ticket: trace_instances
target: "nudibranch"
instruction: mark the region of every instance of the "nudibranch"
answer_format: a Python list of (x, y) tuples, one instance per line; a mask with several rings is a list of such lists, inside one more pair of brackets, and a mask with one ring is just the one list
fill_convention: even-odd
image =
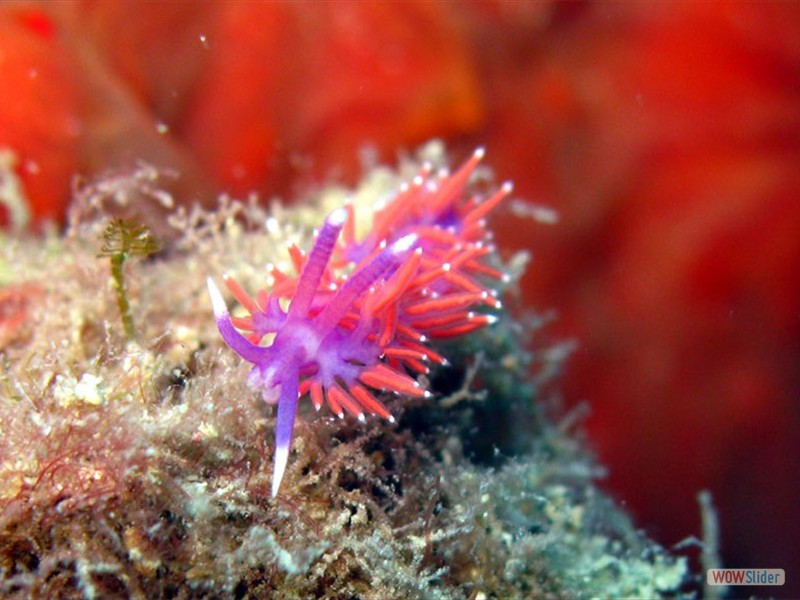
[[(429, 364), (445, 364), (447, 360), (430, 347), (431, 340), (459, 336), (495, 322), (496, 317), (484, 310), (501, 308), (496, 291), (482, 282), (507, 278), (483, 259), (495, 250), (484, 217), (511, 192), (511, 184), (505, 184), (486, 199), (467, 195), (468, 182), (484, 153), (481, 148), (455, 174), (435, 173), (426, 163), (410, 183), (402, 185), (394, 197), (374, 214), (372, 230), (361, 240), (356, 240), (353, 208), (350, 204), (333, 211), (326, 219), (307, 255), (295, 246), (289, 251), (298, 275), (293, 277), (272, 266), (272, 292), (260, 291), (254, 299), (228, 275), (222, 276), (227, 288), (249, 314), (245, 317), (232, 317), (220, 290), (209, 276), (207, 284), (218, 329), (227, 345), (253, 366), (248, 382), (268, 404), (277, 404), (277, 416), (272, 496), (276, 496), (286, 471), (299, 399), (307, 394), (318, 411), (324, 403), (341, 419), (346, 412), (363, 422), (367, 412), (394, 422), (394, 418), (379, 397), (384, 391), (411, 397), (430, 397), (413, 375), (427, 373)], [(267, 334), (272, 339), (268, 346), (260, 345)]]

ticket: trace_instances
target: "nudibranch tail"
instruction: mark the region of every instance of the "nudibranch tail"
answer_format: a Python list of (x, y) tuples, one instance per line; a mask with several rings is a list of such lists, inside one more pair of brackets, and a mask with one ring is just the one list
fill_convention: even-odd
[(290, 368), (282, 374), (280, 396), (278, 401), (277, 420), (275, 437), (276, 445), (274, 459), (274, 467), (271, 490), (272, 497), (276, 497), (285, 473), (292, 442), (294, 425), (298, 402), (298, 380), (299, 374), (297, 369)]

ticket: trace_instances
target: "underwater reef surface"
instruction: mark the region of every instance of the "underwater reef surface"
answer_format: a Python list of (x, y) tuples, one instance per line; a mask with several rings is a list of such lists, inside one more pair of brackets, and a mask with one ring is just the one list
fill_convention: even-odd
[[(798, 358), (800, 287), (800, 42), (800, 3), (796, 2), (385, 2), (186, 2), (6, 0), (0, 4), (0, 87), (13, 101), (0, 103), (0, 223), (19, 228), (66, 218), (75, 173), (90, 178), (141, 159), (181, 174), (167, 183), (177, 202), (215, 201), (218, 192), (304, 199), (296, 190), (335, 178), (353, 185), (362, 172), (358, 148), (392, 161), (395, 151), (439, 136), (460, 153), (485, 144), (500, 175), (513, 179), (520, 196), (544, 201), (559, 210), (559, 226), (530, 237), (512, 214), (493, 221), (501, 246), (534, 248), (538, 263), (520, 283), (526, 302), (559, 310), (551, 331), (581, 340), (563, 380), (565, 403), (591, 400), (592, 413), (585, 426), (592, 446), (610, 473), (604, 484), (662, 544), (675, 544), (696, 526), (696, 490), (711, 489), (725, 527), (723, 545), (727, 567), (770, 565), (800, 572), (800, 527), (795, 504), (800, 491), (800, 384)], [(172, 232), (159, 205), (140, 217), (162, 237)], [(4, 291), (4, 304), (25, 301), (20, 289)], [(800, 598), (800, 586), (790, 577), (781, 593)]]
[(523, 254), (506, 258), (505, 269), (511, 276), (502, 298), (508, 308), (491, 327), (435, 348), (450, 360), (424, 379), (434, 398), (384, 397), (397, 421), (337, 419), (302, 402), (290, 461), (278, 497), (270, 495), (275, 415), (247, 385), (247, 366), (219, 339), (205, 287), (205, 277), (227, 271), (250, 290), (266, 285), (264, 266), (269, 261), (291, 273), (287, 243), (309, 249), (312, 229), (347, 198), (362, 214), (417, 173), (421, 159), (443, 166), (442, 146), (431, 144), (395, 169), (376, 167), (356, 189), (330, 188), (293, 209), (222, 198), (218, 210), (179, 209), (167, 219), (178, 240), (169, 249), (150, 257), (126, 256), (124, 290), (134, 334), (125, 331), (108, 255), (109, 207), (136, 189), (154, 202), (166, 202), (152, 179), (137, 171), (109, 186), (100, 181), (77, 198), (66, 234), (34, 239), (3, 237), (0, 249), (3, 318), (0, 384), (0, 594), (7, 597), (160, 598), (409, 598), (656, 597), (681, 595), (691, 579), (685, 558), (672, 555), (637, 531), (628, 516), (595, 485), (603, 470), (582, 447), (574, 415), (550, 416), (558, 395), (558, 377), (571, 345), (547, 340), (547, 316), (522, 310), (515, 287), (529, 259)]

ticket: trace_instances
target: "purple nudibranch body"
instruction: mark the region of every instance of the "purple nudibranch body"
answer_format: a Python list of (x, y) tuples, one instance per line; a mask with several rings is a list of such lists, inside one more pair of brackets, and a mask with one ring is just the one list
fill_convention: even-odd
[[(272, 483), (272, 496), (277, 495), (287, 465), (297, 407), (300, 374), (311, 372), (328, 389), (344, 384), (348, 389), (357, 384), (357, 378), (362, 367), (377, 365), (382, 353), (380, 346), (367, 335), (372, 330), (367, 326), (357, 326), (353, 331), (343, 332), (338, 325), (353, 305), (378, 279), (396, 268), (417, 240), (414, 234), (407, 235), (386, 248), (348, 279), (321, 311), (310, 317), (309, 312), (346, 216), (344, 209), (338, 209), (329, 216), (319, 234), (310, 255), (308, 263), (300, 276), (295, 295), (270, 347), (262, 347), (251, 343), (233, 326), (227, 306), (213, 279), (209, 277), (207, 283), (218, 328), (225, 342), (243, 358), (254, 365), (249, 377), (249, 385), (261, 390), (264, 401), (278, 406), (274, 473)], [(368, 324), (371, 319), (364, 317), (359, 325)]]
[[(207, 283), (217, 326), (225, 343), (253, 366), (247, 382), (270, 404), (277, 404), (276, 443), (271, 494), (276, 497), (287, 467), (299, 397), (308, 394), (317, 411), (325, 402), (340, 419), (347, 412), (364, 422), (366, 412), (394, 421), (392, 415), (376, 394), (385, 390), (406, 396), (427, 397), (431, 395), (411, 374), (427, 374), (429, 363), (444, 365), (447, 360), (428, 345), (431, 339), (456, 337), (497, 321), (495, 316), (475, 309), (500, 309), (495, 289), (485, 287), (481, 279), (507, 280), (508, 276), (484, 263), (482, 259), (495, 250), (484, 217), (512, 191), (508, 182), (486, 199), (465, 195), (467, 182), (484, 154), (480, 148), (456, 173), (433, 173), (431, 165), (425, 164), (409, 185), (402, 185), (393, 199), (375, 212), (372, 229), (363, 240), (355, 240), (353, 207), (349, 205), (332, 212), (325, 221), (308, 256), (296, 248), (289, 249), (299, 277), (293, 278), (273, 267), (271, 272), (276, 282), (271, 293), (261, 291), (254, 301), (230, 276), (222, 275), (226, 286), (249, 313), (248, 317), (232, 317), (218, 287), (209, 276)], [(265, 335), (274, 336), (269, 346), (258, 345)], [(351, 267), (349, 276), (337, 271), (344, 265)], [(282, 309), (279, 299), (289, 299), (288, 310)]]

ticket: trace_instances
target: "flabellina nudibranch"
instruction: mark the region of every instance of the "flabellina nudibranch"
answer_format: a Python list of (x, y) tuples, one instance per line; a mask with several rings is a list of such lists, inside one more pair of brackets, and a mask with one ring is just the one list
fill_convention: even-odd
[[(428, 364), (445, 364), (447, 360), (429, 347), (429, 340), (457, 337), (495, 322), (496, 316), (476, 311), (480, 307), (500, 309), (496, 291), (481, 284), (488, 279), (507, 280), (507, 276), (485, 263), (484, 258), (495, 250), (484, 217), (512, 191), (509, 182), (487, 198), (467, 195), (467, 183), (485, 153), (480, 148), (455, 173), (437, 172), (426, 163), (410, 183), (402, 185), (392, 199), (375, 211), (371, 231), (360, 241), (356, 239), (354, 208), (349, 204), (332, 212), (324, 222), (308, 255), (293, 245), (289, 252), (299, 276), (293, 277), (269, 266), (274, 285), (271, 292), (259, 291), (254, 301), (230, 276), (222, 275), (226, 286), (250, 316), (232, 317), (218, 287), (209, 276), (207, 283), (217, 326), (226, 344), (253, 366), (247, 382), (270, 404), (277, 404), (276, 443), (271, 495), (276, 497), (288, 462), (298, 401), (307, 394), (318, 411), (325, 402), (333, 413), (342, 418), (345, 411), (364, 422), (366, 411), (394, 422), (394, 418), (376, 394), (386, 392), (415, 397), (431, 396), (411, 374), (428, 373)], [(268, 333), (273, 337), (268, 347), (259, 344)]]

